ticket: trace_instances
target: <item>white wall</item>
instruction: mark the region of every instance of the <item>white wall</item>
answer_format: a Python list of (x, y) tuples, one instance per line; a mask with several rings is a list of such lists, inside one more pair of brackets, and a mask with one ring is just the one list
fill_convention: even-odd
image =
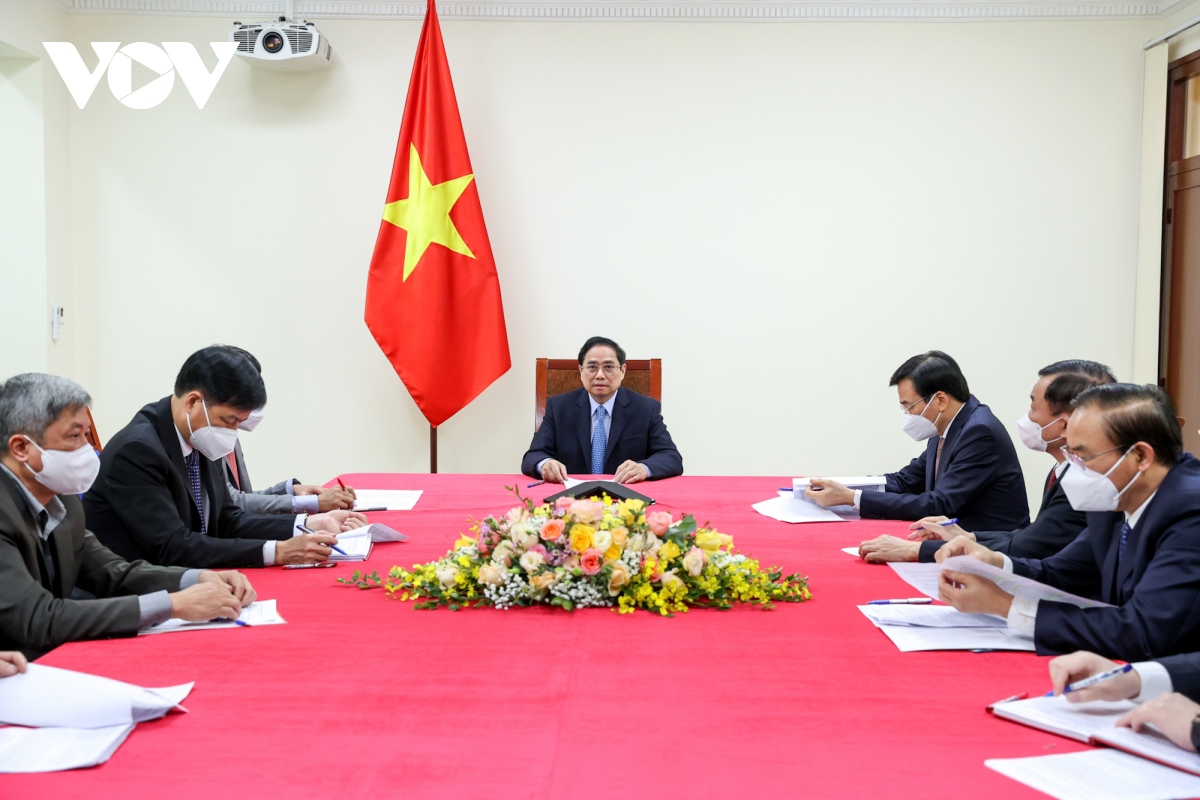
[[(612, 335), (634, 356), (664, 358), (664, 414), (692, 475), (874, 472), (897, 468), (919, 449), (904, 436), (887, 377), (906, 356), (937, 346), (959, 358), (976, 394), (1008, 424), (1024, 411), (1037, 368), (1062, 357), (1098, 358), (1125, 377), (1131, 374), (1141, 131), (1142, 43), (1163, 28), (1154, 21), (957, 24), (603, 24), (444, 22), (447, 48), (504, 294), (514, 369), (440, 430), (443, 471), (515, 472), (532, 430), (533, 358), (571, 356), (588, 334)], [(355, 470), (420, 471), (427, 468), (427, 426), (362, 324), (365, 278), (386, 189), (419, 22), (321, 21), (337, 63), (328, 72), (295, 76), (258, 71), (235, 59), (202, 112), (181, 87), (158, 109), (137, 112), (118, 105), (103, 82), (85, 111), (70, 108), (76, 377), (94, 393), (101, 434), (111, 435), (143, 404), (167, 393), (180, 362), (195, 348), (217, 341), (242, 344), (263, 359), (271, 399), (263, 427), (243, 440), (259, 482), (294, 474), (312, 481)], [(68, 34), (83, 52), (90, 41), (224, 40), (227, 19), (71, 15)], [(1023, 452), (1029, 484), (1039, 488), (1049, 460)]]

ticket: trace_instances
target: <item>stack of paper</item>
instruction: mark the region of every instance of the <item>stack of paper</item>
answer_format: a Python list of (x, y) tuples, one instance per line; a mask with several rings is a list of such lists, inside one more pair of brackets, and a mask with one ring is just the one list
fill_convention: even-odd
[(963, 555), (946, 559), (941, 565), (942, 568), (983, 577), (993, 581), (1006, 592), (1015, 596), (1023, 596), (1035, 600), (1044, 600), (1071, 604), (1081, 608), (1100, 608), (1113, 607), (1108, 604), (1074, 595), (1054, 588), (1028, 578), (1009, 573), (969, 556)]
[(276, 607), (276, 600), (256, 601), (243, 609), (237, 621), (225, 619), (221, 619), (204, 622), (189, 622), (178, 619), (172, 619), (147, 629), (140, 631), (138, 635), (146, 635), (173, 632), (218, 629), (234, 629), (246, 626), (257, 626), (287, 623), (279, 614)]
[(1185, 772), (1200, 776), (1200, 755), (1179, 748), (1155, 730), (1146, 727), (1141, 733), (1125, 727), (1116, 727), (1116, 721), (1136, 705), (1130, 701), (1072, 703), (1061, 695), (998, 703), (989, 708), (996, 716), (1090, 744), (1107, 745)]
[[(853, 491), (885, 491), (886, 481), (885, 476), (855, 476), (851, 477), (831, 477), (827, 479), (840, 483)], [(793, 478), (792, 496), (798, 499), (813, 503), (804, 495), (811, 484), (811, 478)]]
[(778, 496), (752, 505), (753, 509), (763, 515), (783, 522), (794, 523), (821, 522), (844, 522), (843, 518), (833, 511), (812, 503), (794, 499), (789, 493), (781, 491)]
[(423, 490), (380, 490), (356, 489), (356, 510), (375, 508), (380, 508), (390, 511), (411, 510), (422, 495)]
[(857, 607), (903, 652), (939, 650), (1034, 650), (1033, 639), (1008, 631), (1006, 620), (998, 616), (981, 614), (965, 614), (948, 606), (898, 605), (869, 605)]
[(1172, 800), (1176, 798), (1200, 797), (1200, 778), (1119, 751), (1103, 749), (1035, 757), (1008, 759), (991, 759), (984, 762), (986, 766), (1015, 780), (1060, 800), (1095, 800), (1099, 798), (1128, 798), (1132, 800)]
[(149, 689), (96, 676), (31, 663), (25, 673), (0, 680), (0, 722), (30, 727), (9, 727), (0, 729), (0, 773), (57, 771), (91, 766), (107, 761), (133, 729), (136, 723), (159, 718), (178, 705), (190, 693), (194, 683), (160, 689)]

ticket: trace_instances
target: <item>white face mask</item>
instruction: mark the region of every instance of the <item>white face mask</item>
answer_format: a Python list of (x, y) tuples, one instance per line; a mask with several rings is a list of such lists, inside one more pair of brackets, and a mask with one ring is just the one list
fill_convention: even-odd
[(233, 429), (213, 426), (208, 416), (206, 405), (202, 397), (202, 405), (208, 426), (194, 431), (190, 421), (190, 415), (186, 416), (189, 428), (191, 446), (208, 458), (215, 461), (222, 459), (234, 451), (237, 443), (238, 433), (237, 429)]
[[(1049, 442), (1043, 439), (1042, 432), (1059, 421), (1059, 418), (1044, 426), (1038, 426), (1036, 422), (1032, 421), (1027, 413), (1015, 423), (1021, 442), (1030, 449), (1040, 452), (1047, 452)], [(1063, 437), (1056, 437), (1055, 442)]]
[(259, 425), (263, 418), (263, 413), (262, 409), (256, 409), (249, 414), (248, 418), (240, 423), (238, 427), (241, 431), (251, 432)]
[(75, 450), (68, 451), (58, 450), (46, 450), (37, 445), (30, 437), (23, 437), (39, 450), (42, 460), (42, 472), (35, 472), (30, 465), (26, 465), (37, 480), (49, 489), (60, 495), (81, 494), (91, 488), (100, 468), (100, 459), (89, 443)]
[(1125, 487), (1119, 491), (1108, 477), (1124, 459), (1133, 448), (1131, 446), (1105, 474), (1098, 473), (1076, 463), (1061, 477), (1061, 484), (1069, 502), (1075, 510), (1083, 512), (1104, 512), (1116, 510), (1121, 496), (1135, 483), (1142, 473), (1138, 471)]
[(938, 435), (936, 423), (940, 418), (941, 411), (932, 423), (923, 414), (929, 406), (928, 401), (920, 414), (904, 413), (903, 426), (903, 431), (916, 441), (923, 441)]

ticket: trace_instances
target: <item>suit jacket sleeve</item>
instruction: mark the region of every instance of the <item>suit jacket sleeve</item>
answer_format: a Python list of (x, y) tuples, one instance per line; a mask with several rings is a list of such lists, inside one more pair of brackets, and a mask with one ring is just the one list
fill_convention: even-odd
[(674, 444), (663, 419), (660, 404), (654, 401), (648, 437), (648, 456), (641, 461), (650, 471), (653, 480), (683, 475), (683, 465), (681, 455)]
[[(261, 495), (287, 496), (290, 502), (291, 495), (288, 492), (288, 486), (294, 482), (290, 479), (278, 483), (264, 490), (258, 490), (253, 493)], [(289, 503), (288, 510), (291, 508)]]
[(1061, 551), (1077, 538), (1086, 526), (1086, 514), (1073, 510), (1064, 492), (1056, 491), (1045, 508), (1041, 509), (1035, 521), (1027, 527), (1013, 531), (991, 532), (975, 532), (978, 541), (990, 549), (1014, 557), (1030, 559), (1047, 559)]
[[(1035, 643), (1039, 654), (1063, 653), (1083, 649), (1109, 657), (1132, 661), (1147, 660), (1178, 652), (1180, 647), (1200, 626), (1200, 606), (1197, 602), (1196, 576), (1200, 574), (1200, 509), (1176, 523), (1160, 539), (1152, 560), (1138, 582), (1131, 600), (1120, 607), (1082, 609), (1067, 604), (1044, 601), (1039, 603), (1035, 631)], [(1030, 570), (1030, 576), (1056, 587), (1085, 596), (1095, 596), (1099, 590), (1099, 574), (1088, 537), (1086, 532), (1057, 556), (1038, 562), (1022, 562), (1026, 566), (1040, 563), (1041, 570)], [(1080, 580), (1083, 548), (1087, 548), (1092, 580)]]
[[(282, 540), (292, 538), (295, 533), (294, 517), (290, 515), (271, 515), (247, 513), (232, 500), (228, 493), (228, 484), (218, 480), (216, 486), (218, 497), (208, 498), (213, 509), (217, 509), (214, 515), (218, 517), (222, 537), (229, 535), (240, 538), (259, 540)], [(262, 542), (258, 541), (261, 560)]]
[[(27, 656), (36, 657), (66, 642), (84, 639), (117, 636), (131, 636), (137, 633), (140, 620), (140, 607), (136, 595), (83, 601), (55, 598), (29, 571), (18, 548), (10, 538), (3, 535), (0, 539), (0, 625), (9, 636), (19, 642)], [(92, 558), (92, 569), (100, 568), (98, 562), (103, 559), (97, 555)]]
[(541, 476), (537, 470), (537, 465), (545, 458), (557, 459), (555, 413), (557, 406), (554, 398), (547, 398), (547, 403), (541, 426), (535, 433), (530, 446), (523, 458), (521, 468), (522, 473), (539, 480)]
[(1193, 701), (1200, 702), (1200, 653), (1189, 653), (1157, 659), (1166, 669), (1171, 679), (1173, 690), (1186, 696)]
[[(926, 450), (898, 472), (885, 475), (886, 485), (886, 491), (899, 493), (916, 494), (923, 492), (926, 485)], [(864, 497), (868, 494), (864, 491)]]
[(993, 432), (987, 426), (977, 425), (964, 429), (952, 461), (945, 466), (932, 491), (924, 491), (924, 469), (918, 493), (902, 493), (892, 488), (894, 478), (900, 487), (900, 475), (910, 486), (919, 460), (924, 465), (924, 455), (902, 471), (888, 476), (889, 492), (863, 492), (860, 503), (860, 515), (869, 518), (914, 519), (935, 515), (955, 516), (994, 476), (1000, 461)]
[(242, 491), (231, 484), (227, 483), (226, 490), (232, 502), (245, 512), (251, 514), (283, 514), (292, 512), (292, 497), (285, 494), (274, 493), (269, 490), (248, 493)]
[(130, 536), (155, 564), (197, 567), (263, 567), (263, 541), (226, 539), (205, 536), (192, 530), (182, 520), (163, 476), (157, 471), (162, 463), (162, 456), (147, 443), (131, 440), (118, 450), (109, 466), (106, 488), (109, 504)]

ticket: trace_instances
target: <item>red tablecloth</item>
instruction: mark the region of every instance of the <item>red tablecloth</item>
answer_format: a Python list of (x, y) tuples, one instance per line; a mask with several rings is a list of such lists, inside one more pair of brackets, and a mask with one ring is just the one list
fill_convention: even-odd
[[(106, 765), (66, 773), (0, 776), (3, 797), (166, 798), (595, 797), (703, 797), (918, 798), (1042, 796), (985, 768), (984, 758), (1029, 756), (1082, 749), (1068, 740), (994, 718), (984, 710), (991, 700), (1048, 689), (1046, 660), (1027, 653), (902, 653), (856, 609), (858, 602), (915, 594), (885, 566), (871, 566), (838, 550), (881, 532), (901, 533), (905, 525), (891, 522), (789, 525), (762, 517), (749, 507), (784, 485), (778, 478), (685, 477), (640, 486), (663, 505), (734, 535), (740, 550), (811, 578), (813, 601), (762, 610), (696, 611), (670, 619), (597, 610), (426, 611), (333, 581), (355, 568), (248, 571), (262, 599), (274, 598), (289, 624), (72, 644), (48, 654), (41, 662), (155, 687), (196, 681), (186, 713), (140, 725)], [(377, 545), (366, 567), (380, 570), (437, 558), (475, 518), (513, 506), (506, 482), (540, 499), (554, 487), (523, 488), (530, 481), (510, 475), (342, 475), (353, 487), (425, 489), (415, 510), (372, 515), (412, 536), (408, 543)]]

